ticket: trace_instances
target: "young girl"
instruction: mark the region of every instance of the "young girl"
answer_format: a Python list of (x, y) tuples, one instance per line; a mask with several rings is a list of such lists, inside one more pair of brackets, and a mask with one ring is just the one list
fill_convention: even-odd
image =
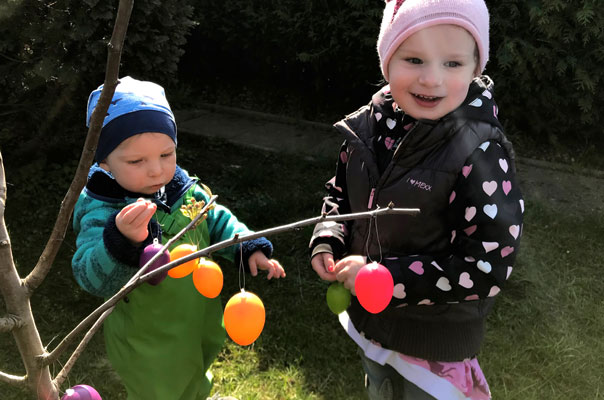
[[(179, 211), (181, 206), (190, 204), (192, 200), (208, 202), (209, 196), (202, 185), (176, 164), (176, 123), (162, 87), (156, 84), (126, 77), (120, 80), (104, 121), (95, 156), (96, 163), (90, 169), (87, 183), (75, 207), (73, 225), (77, 235), (76, 250), (72, 262), (75, 278), (84, 289), (97, 296), (111, 297), (138, 271), (141, 251), (156, 238), (165, 242), (184, 228), (192, 220)], [(220, 296), (212, 299), (198, 294), (190, 277), (183, 279), (168, 278), (155, 286), (144, 284), (135, 289), (117, 305), (103, 325), (108, 357), (127, 390), (129, 400), (205, 400), (211, 389), (210, 365), (220, 350), (225, 339)], [(193, 244), (199, 249), (249, 231), (227, 208), (218, 205), (208, 213), (207, 219), (184, 235), (173, 247), (183, 243)], [(254, 276), (258, 269), (268, 271), (268, 279), (286, 276), (282, 267), (276, 260), (271, 260), (272, 244), (265, 238), (259, 238), (216, 252), (239, 265), (239, 257)], [(102, 86), (91, 93), (88, 103), (87, 125), (101, 93)]]
[(378, 314), (364, 309), (354, 296), (348, 309), (340, 315), (340, 320), (349, 336), (358, 344), (370, 399), (489, 399), (490, 391), (476, 358), (483, 340), (485, 320), (494, 300), (511, 273), (518, 250), (524, 206), (515, 176), (514, 153), (498, 119), (492, 80), (481, 73), (487, 63), (489, 51), (489, 15), (484, 0), (393, 0), (386, 3), (377, 45), (383, 75), (389, 84), (377, 92), (369, 103), (334, 125), (346, 138), (339, 154), (336, 176), (326, 184), (329, 194), (324, 203), (324, 211), (329, 214), (356, 212), (387, 206), (392, 201), (396, 207), (420, 208), (420, 216), (386, 216), (371, 220), (357, 220), (342, 224), (327, 223), (316, 226), (311, 242), (312, 267), (322, 279), (341, 282), (355, 294), (354, 285), (358, 271), (368, 262), (376, 261), (386, 266), (393, 276), (395, 287), (389, 306)]

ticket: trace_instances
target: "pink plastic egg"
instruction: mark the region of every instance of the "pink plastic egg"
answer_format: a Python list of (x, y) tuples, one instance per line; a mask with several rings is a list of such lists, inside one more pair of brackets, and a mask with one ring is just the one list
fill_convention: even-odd
[[(145, 247), (140, 257), (139, 264), (139, 268), (143, 267), (156, 253), (160, 251), (163, 246), (155, 238), (153, 243)], [(170, 262), (170, 255), (167, 249), (166, 249), (159, 258), (154, 261), (144, 272), (147, 273), (152, 271)], [(168, 273), (167, 270), (157, 275), (146, 281), (153, 286), (157, 285), (165, 279)]]
[(61, 400), (102, 400), (100, 394), (92, 387), (88, 385), (80, 384), (66, 390), (66, 392), (61, 398)]
[(376, 262), (372, 262), (362, 267), (357, 274), (355, 281), (355, 289), (357, 298), (362, 307), (366, 309), (368, 312), (376, 314), (384, 310), (388, 305), (392, 299), (394, 287), (393, 278), (389, 270), (384, 266)]

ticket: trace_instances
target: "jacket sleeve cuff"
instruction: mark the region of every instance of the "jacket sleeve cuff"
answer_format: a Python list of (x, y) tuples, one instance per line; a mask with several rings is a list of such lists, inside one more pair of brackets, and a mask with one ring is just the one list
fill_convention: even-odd
[(250, 256), (255, 252), (259, 250), (262, 251), (265, 256), (270, 259), (272, 256), (273, 250), (273, 246), (271, 242), (265, 237), (259, 237), (261, 238), (254, 239), (240, 243), (240, 250), (236, 252), (235, 262), (237, 267), (243, 259), (244, 270), (249, 272), (249, 266), (248, 261)]
[(335, 260), (339, 260), (344, 257), (345, 251), (344, 246), (340, 241), (334, 238), (319, 238), (314, 240), (311, 246), (310, 253), (311, 260), (316, 254), (323, 253), (328, 253), (332, 254)]
[(151, 231), (147, 237), (140, 246), (133, 245), (118, 229), (115, 220), (118, 213), (117, 211), (108, 218), (103, 231), (103, 241), (106, 248), (110, 255), (115, 258), (119, 262), (134, 268), (139, 268), (140, 255), (145, 246), (153, 242), (153, 238), (151, 232), (157, 231), (160, 228), (156, 221), (151, 221)]

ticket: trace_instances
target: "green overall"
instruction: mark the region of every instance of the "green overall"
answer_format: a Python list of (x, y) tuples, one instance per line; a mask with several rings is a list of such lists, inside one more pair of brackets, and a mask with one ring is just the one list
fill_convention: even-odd
[[(210, 393), (212, 378), (209, 367), (223, 346), (225, 335), (220, 296), (211, 300), (203, 296), (195, 289), (191, 275), (178, 279), (168, 277), (157, 286), (144, 284), (136, 288), (123, 301), (119, 302), (104, 324), (104, 333), (108, 356), (113, 366), (120, 376), (128, 392), (128, 400), (205, 400)], [(179, 211), (180, 205), (194, 194), (195, 185), (172, 208), (174, 212), (170, 214), (157, 210), (156, 219), (162, 225), (164, 243), (188, 224), (191, 220)], [(206, 220), (194, 230), (190, 231), (171, 247), (184, 243), (195, 244), (200, 250), (211, 244)]]

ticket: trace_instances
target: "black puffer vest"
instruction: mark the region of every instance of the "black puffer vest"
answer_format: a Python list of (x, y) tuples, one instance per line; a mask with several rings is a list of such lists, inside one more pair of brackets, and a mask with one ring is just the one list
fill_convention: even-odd
[[(334, 126), (345, 135), (349, 145), (346, 179), (351, 212), (359, 212), (378, 207), (385, 208), (391, 202), (398, 208), (419, 208), (422, 212), (417, 216), (385, 216), (377, 219), (379, 243), (376, 239), (375, 226), (370, 229), (370, 219), (356, 220), (351, 226), (348, 245), (349, 254), (368, 254), (375, 260), (384, 257), (392, 257), (419, 254), (430, 254), (436, 257), (451, 254), (447, 211), (451, 192), (465, 161), (480, 144), (488, 140), (496, 140), (507, 150), (513, 164), (514, 154), (510, 142), (506, 139), (494, 114), (496, 107), (492, 97), (492, 81), (485, 75), (472, 83), (464, 105), (437, 121), (420, 120), (403, 140), (394, 154), (392, 161), (380, 177), (373, 149), (373, 140), (376, 133), (375, 103), (363, 107)], [(492, 305), (492, 299), (445, 305), (390, 307), (378, 314), (372, 314), (363, 309), (354, 296), (348, 312), (356, 329), (386, 347), (411, 356), (438, 361), (459, 361), (477, 354), (484, 335), (484, 320)], [(477, 119), (476, 99), (480, 100), (482, 112)]]

